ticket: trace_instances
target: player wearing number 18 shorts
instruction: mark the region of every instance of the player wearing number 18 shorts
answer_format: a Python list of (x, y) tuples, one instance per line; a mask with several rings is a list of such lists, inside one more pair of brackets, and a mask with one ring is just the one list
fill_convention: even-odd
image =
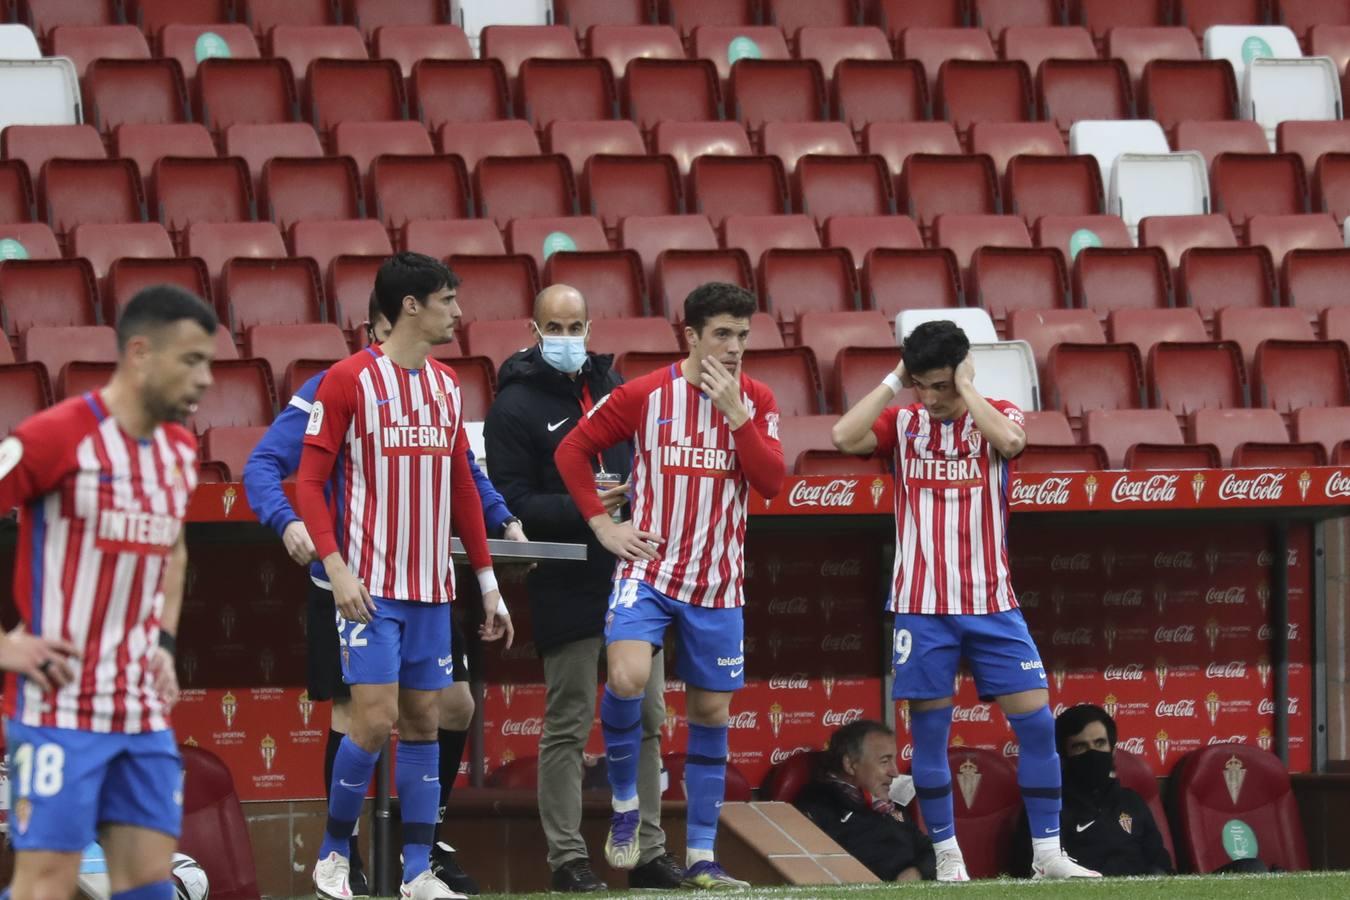
[(5, 680), (5, 723), (11, 795), (10, 838), (18, 854), (11, 895), (18, 900), (74, 897), (82, 850), (98, 837), (105, 851), (113, 900), (174, 900), (170, 866), (182, 820), (182, 767), (167, 713), (178, 695), (173, 655), (187, 563), (182, 524), (196, 480), (196, 440), (182, 425), (210, 384), (216, 316), (201, 300), (179, 288), (160, 286), (143, 289), (126, 306), (117, 325), (118, 363), (106, 388), (68, 399), (24, 421), (0, 445), (0, 510), (20, 509), (13, 596), (26, 630), (37, 636), (69, 639), (74, 648), (74, 680), (56, 676), (52, 662)]
[[(1044, 666), (1017, 603), (1010, 581), (1007, 550), (1009, 463), (1026, 445), (1022, 412), (1011, 402), (985, 399), (976, 389), (969, 341), (963, 331), (949, 320), (923, 323), (904, 339), (900, 366), (840, 419), (833, 429), (834, 444), (844, 452), (885, 457), (893, 462), (895, 483), (896, 555), (890, 609), (895, 615), (893, 696), (910, 701), (914, 780), (924, 818), (936, 850), (938, 881), (969, 880), (956, 837), (947, 750), (952, 716), (952, 688), (961, 656), (968, 659), (981, 699), (997, 699), (1020, 742), (1018, 777), (1032, 830), (1035, 878), (1101, 877), (1065, 856), (1059, 841), (1060, 770)], [(913, 387), (920, 402), (904, 406), (889, 406), (901, 389)]]
[[(600, 707), (614, 812), (605, 857), (614, 868), (633, 869), (640, 859), (637, 783), (641, 707), (654, 653), (668, 625), (677, 626), (680, 644), (679, 675), (687, 684), (689, 735), (685, 774), (688, 800), (686, 885), (702, 889), (749, 886), (720, 869), (713, 852), (725, 781), (728, 715), (732, 693), (744, 684), (743, 600), (744, 540), (749, 487), (768, 498), (780, 491), (785, 469), (778, 435), (779, 415), (771, 391), (740, 372), (756, 298), (739, 287), (711, 282), (696, 289), (686, 298), (684, 331), (690, 350), (687, 359), (620, 386), (596, 404), (556, 450), (555, 461), (570, 494), (602, 545), (619, 558), (606, 623), (608, 678)], [(599, 500), (592, 464), (600, 452), (627, 439), (634, 442), (632, 521), (616, 525)]]

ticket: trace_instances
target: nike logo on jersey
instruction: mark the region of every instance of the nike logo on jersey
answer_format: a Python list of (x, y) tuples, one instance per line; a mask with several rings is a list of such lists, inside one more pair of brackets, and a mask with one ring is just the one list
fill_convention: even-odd
[(743, 668), (732, 670), (729, 672), (729, 676), (733, 678), (739, 677), (743, 673)]
[(567, 417), (555, 423), (549, 423), (547, 426), (548, 431), (551, 433), (555, 431), (569, 421), (570, 417)]
[(843, 816), (840, 820), (841, 823), (845, 823), (849, 821), (854, 813), (850, 811)]
[(665, 426), (670, 424), (674, 422), (674, 418), (658, 418), (657, 422), (658, 426)]
[(1095, 823), (1095, 819), (1085, 824), (1081, 824), (1076, 826), (1076, 831), (1080, 833), (1091, 827)]
[(381, 400), (377, 400), (376, 403), (377, 407), (384, 406), (391, 402), (396, 398), (390, 397)]

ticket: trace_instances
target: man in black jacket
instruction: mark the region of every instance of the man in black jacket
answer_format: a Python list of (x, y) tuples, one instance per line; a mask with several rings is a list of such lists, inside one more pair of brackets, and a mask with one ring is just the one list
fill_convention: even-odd
[[(621, 383), (610, 356), (587, 351), (589, 324), (584, 297), (573, 287), (553, 284), (537, 296), (530, 330), (533, 345), (509, 358), (500, 369), (497, 397), (485, 421), (487, 463), (494, 483), (535, 541), (585, 543), (587, 562), (542, 563), (529, 575), (528, 590), (536, 648), (543, 662), (547, 692), (545, 722), (539, 746), (539, 808), (548, 844), (553, 890), (568, 892), (606, 890), (605, 884), (593, 873), (581, 829), (582, 754), (594, 720), (599, 661), (604, 653), (603, 629), (616, 558), (599, 544), (568, 493), (553, 462), (555, 449), (583, 415)], [(659, 652), (653, 660), (653, 677), (642, 710), (643, 738), (639, 761), (642, 859), (628, 877), (631, 887), (679, 888), (684, 871), (665, 849), (665, 836), (660, 827), (660, 730), (665, 718), (663, 656)], [(618, 444), (596, 459), (597, 485), (609, 485), (599, 494), (610, 514), (623, 515), (633, 448)]]
[(894, 732), (884, 724), (870, 720), (860, 720), (841, 727), (831, 736), (821, 771), (794, 801), (794, 805), (846, 851), (884, 881), (934, 880), (935, 876), (935, 855), (932, 843), (889, 797), (890, 783), (898, 776)]
[[(1114, 752), (1118, 735), (1115, 721), (1103, 708), (1090, 704), (1080, 704), (1067, 709), (1056, 718), (1056, 738), (1063, 771), (1061, 823), (1061, 840), (1065, 851), (1080, 864), (1109, 876), (1135, 876), (1173, 874), (1175, 868), (1146, 802), (1138, 793), (1120, 784), (1114, 772)], [(1031, 846), (1024, 815), (1014, 841), (1013, 874), (1030, 875)]]

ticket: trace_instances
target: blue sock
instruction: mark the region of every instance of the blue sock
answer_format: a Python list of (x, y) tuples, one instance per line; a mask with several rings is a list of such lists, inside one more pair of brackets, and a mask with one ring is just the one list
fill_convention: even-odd
[(439, 772), (439, 746), (436, 740), (428, 741), (400, 741), (396, 753), (396, 780), (402, 819), (403, 855), (403, 883), (409, 883), (429, 867), (429, 855), (435, 832), (440, 795)]
[(606, 753), (608, 777), (614, 802), (637, 808), (637, 776), (641, 734), (640, 726), (642, 697), (622, 698), (613, 693), (607, 684), (602, 695), (600, 715)]
[(319, 852), (319, 859), (325, 859), (333, 851), (345, 857), (350, 853), (350, 839), (355, 829), (379, 754), (366, 752), (347, 735), (341, 741), (334, 761), (326, 833)]
[[(176, 894), (176, 890), (172, 880), (163, 880), (111, 894), (111, 900), (173, 900)], [(6, 889), (3, 896), (8, 897), (10, 891)]]
[(687, 799), (687, 849), (712, 851), (714, 847), (721, 807), (725, 791), (725, 775), (728, 751), (728, 726), (704, 726), (690, 722), (685, 772)]
[(910, 724), (914, 747), (912, 769), (916, 792), (929, 836), (935, 843), (955, 838), (954, 817), (951, 778), (947, 753), (953, 709), (950, 705), (940, 708), (912, 712)]
[(1034, 712), (1007, 717), (1019, 741), (1018, 780), (1027, 813), (1033, 839), (1058, 837), (1060, 830), (1061, 790), (1061, 767), (1055, 744), (1055, 722), (1047, 705)]

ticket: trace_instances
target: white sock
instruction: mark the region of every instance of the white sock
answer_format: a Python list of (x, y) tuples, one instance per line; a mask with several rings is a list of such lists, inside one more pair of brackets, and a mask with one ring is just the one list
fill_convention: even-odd
[(936, 853), (950, 852), (961, 853), (956, 837), (954, 836), (935, 843), (934, 848)]
[(612, 807), (614, 812), (620, 813), (639, 810), (639, 799), (636, 795), (628, 800), (619, 800), (612, 797)]
[(1034, 861), (1036, 865), (1041, 865), (1061, 855), (1061, 845), (1059, 836), (1044, 838), (1033, 838), (1032, 842)]
[(715, 859), (713, 850), (699, 849), (687, 849), (686, 858), (686, 867), (691, 868), (699, 862), (711, 862)]

